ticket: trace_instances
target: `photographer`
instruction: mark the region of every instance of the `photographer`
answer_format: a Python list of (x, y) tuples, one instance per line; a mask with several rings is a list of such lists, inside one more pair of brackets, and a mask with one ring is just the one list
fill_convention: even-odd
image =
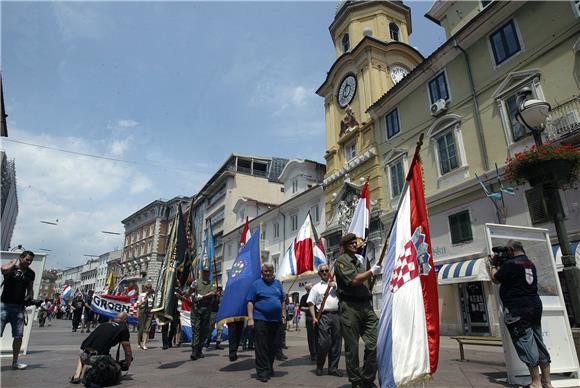
[[(128, 318), (127, 312), (118, 313), (114, 321), (100, 324), (81, 344), (81, 350), (74, 375), (70, 378), (70, 383), (75, 384), (80, 383), (83, 372), (84, 366), (91, 366), (91, 368), (85, 372), (83, 382), (87, 387), (92, 384), (100, 386), (109, 386), (118, 384), (120, 380), (122, 370), (128, 370), (133, 359), (131, 346), (129, 341), (130, 337), (129, 331), (126, 323)], [(118, 344), (123, 347), (125, 358), (122, 362), (118, 361), (119, 353), (117, 350), (117, 359), (113, 359), (109, 353), (111, 348)]]
[[(543, 342), (541, 326), (542, 304), (537, 289), (537, 274), (535, 265), (525, 254), (522, 244), (518, 241), (510, 240), (505, 247), (493, 247), (494, 256), (489, 258), (491, 281), (500, 284), (500, 297), (503, 305), (504, 321), (509, 332), (514, 346), (521, 361), (528, 367), (532, 379), (531, 388), (551, 388), (550, 371), (550, 356), (546, 347)], [(538, 367), (541, 369), (541, 379)]]
[(33, 300), (33, 285), (35, 277), (34, 271), (29, 268), (34, 258), (34, 253), (30, 251), (23, 251), (18, 259), (13, 260), (0, 267), (4, 278), (3, 289), (1, 297), (1, 336), (3, 334), (6, 324), (10, 323), (12, 329), (13, 343), (13, 354), (12, 369), (17, 370), (24, 370), (28, 365), (18, 362), (18, 357), (20, 352), (25, 322), (25, 304)]

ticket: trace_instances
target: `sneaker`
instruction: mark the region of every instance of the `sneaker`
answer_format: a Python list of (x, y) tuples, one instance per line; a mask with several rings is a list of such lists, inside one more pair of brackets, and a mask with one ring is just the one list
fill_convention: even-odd
[(26, 369), (28, 365), (23, 363), (22, 363), (17, 362), (12, 364), (12, 369), (15, 370), (22, 370)]

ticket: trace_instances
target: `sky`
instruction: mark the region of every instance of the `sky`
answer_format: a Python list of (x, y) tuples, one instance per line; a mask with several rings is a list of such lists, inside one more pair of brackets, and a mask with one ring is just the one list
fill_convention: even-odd
[[(122, 248), (124, 228), (120, 221), (156, 199), (195, 194), (232, 153), (324, 161), (325, 133), (323, 99), (315, 94), (336, 58), (328, 28), (336, 11), (336, 1), (309, 2), (1, 2), (1, 63), (9, 136), (0, 146), (16, 164), (19, 212), (11, 246), (23, 245), (27, 249), (48, 253), (46, 268), (64, 268), (83, 264), (91, 256)], [(432, 2), (404, 2), (412, 8), (413, 32), (410, 43), (426, 57), (445, 41), (443, 29), (423, 17)], [(118, 232), (122, 235), (105, 234), (101, 231)]]

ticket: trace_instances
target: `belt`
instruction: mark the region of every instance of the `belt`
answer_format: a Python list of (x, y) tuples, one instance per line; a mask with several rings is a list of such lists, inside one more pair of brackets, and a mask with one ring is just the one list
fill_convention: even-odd
[(373, 297), (369, 296), (361, 296), (341, 295), (340, 297), (339, 295), (339, 299), (342, 303), (342, 301), (358, 303), (367, 303), (371, 301)]
[(322, 313), (323, 315), (326, 314), (338, 314), (338, 311), (323, 311)]

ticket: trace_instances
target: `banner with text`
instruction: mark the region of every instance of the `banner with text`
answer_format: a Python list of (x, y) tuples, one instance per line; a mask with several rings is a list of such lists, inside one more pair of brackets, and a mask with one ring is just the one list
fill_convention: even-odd
[(130, 297), (126, 296), (106, 295), (93, 295), (93, 298), (91, 302), (91, 309), (96, 313), (112, 319), (114, 319), (119, 312), (126, 312), (128, 315), (128, 324), (138, 324), (138, 311), (136, 302), (130, 302)]

